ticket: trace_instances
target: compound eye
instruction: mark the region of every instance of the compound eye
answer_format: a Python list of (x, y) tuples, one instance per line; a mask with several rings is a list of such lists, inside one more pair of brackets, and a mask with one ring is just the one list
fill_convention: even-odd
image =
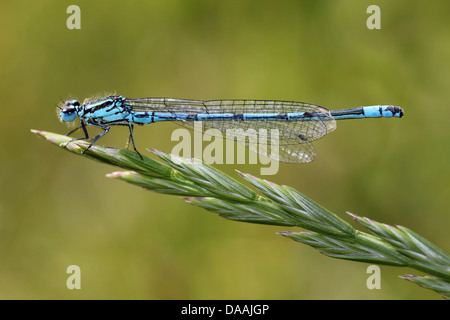
[(64, 103), (64, 105), (60, 111), (60, 117), (62, 121), (69, 122), (74, 121), (77, 115), (77, 107), (81, 104), (76, 100), (69, 100)]

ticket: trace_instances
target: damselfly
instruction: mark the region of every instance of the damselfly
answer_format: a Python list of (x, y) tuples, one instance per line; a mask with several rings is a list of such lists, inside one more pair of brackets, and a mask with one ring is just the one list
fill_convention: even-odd
[[(336, 129), (336, 120), (346, 119), (402, 117), (404, 113), (400, 107), (387, 105), (383, 106), (370, 106), (330, 111), (323, 107), (313, 104), (298, 102), (266, 100), (188, 100), (168, 98), (142, 98), (130, 99), (119, 96), (109, 96), (80, 104), (78, 100), (67, 100), (59, 111), (60, 120), (67, 122), (73, 122), (78, 116), (81, 125), (67, 134), (69, 135), (79, 129), (83, 130), (85, 137), (71, 140), (89, 139), (87, 125), (101, 128), (103, 131), (92, 139), (88, 149), (110, 130), (110, 125), (124, 125), (129, 127), (129, 139), (138, 155), (142, 158), (136, 147), (133, 134), (133, 124), (148, 124), (164, 121), (174, 121), (181, 125), (193, 129), (195, 122), (202, 121), (204, 125), (200, 127), (211, 135), (217, 132), (222, 136), (228, 130), (237, 130), (238, 134), (233, 135), (238, 142), (242, 143), (252, 150), (261, 153), (261, 149), (257, 147), (261, 142), (260, 135), (267, 130), (276, 130), (277, 134), (276, 138), (279, 151), (276, 160), (293, 163), (306, 163), (312, 161), (315, 157), (315, 150), (311, 143)], [(262, 140), (267, 143), (271, 143), (272, 136), (268, 135)]]

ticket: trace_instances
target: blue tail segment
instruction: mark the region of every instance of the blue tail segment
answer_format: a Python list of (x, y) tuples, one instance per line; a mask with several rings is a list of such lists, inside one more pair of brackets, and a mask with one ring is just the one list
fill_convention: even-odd
[(404, 113), (400, 107), (394, 106), (383, 106), (380, 105), (376, 106), (370, 106), (362, 107), (351, 109), (340, 110), (330, 111), (331, 115), (337, 120), (348, 119), (373, 118), (388, 118), (395, 117), (399, 118), (403, 117)]
[[(67, 100), (61, 108), (59, 115), (61, 120), (67, 122), (73, 121), (78, 117), (81, 125), (67, 134), (72, 133), (79, 129), (83, 130), (85, 136), (78, 139), (89, 139), (88, 126), (100, 127), (104, 131), (92, 139), (92, 142), (86, 150), (107, 133), (112, 125), (129, 126), (129, 139), (132, 143), (135, 151), (142, 157), (136, 148), (133, 135), (133, 125), (149, 124), (164, 121), (172, 121), (191, 129), (195, 129), (194, 123), (202, 121), (202, 129), (205, 133), (218, 132), (213, 134), (223, 138), (228, 136), (229, 131), (234, 131), (232, 137), (254, 151), (261, 153), (260, 142), (270, 143), (275, 141), (279, 150), (276, 160), (293, 163), (306, 163), (312, 161), (315, 157), (315, 151), (312, 142), (321, 138), (336, 129), (336, 120), (370, 118), (401, 118), (405, 114), (400, 107), (386, 105), (382, 106), (368, 106), (350, 109), (330, 111), (320, 106), (307, 103), (287, 101), (265, 100), (190, 100), (167, 98), (142, 98), (130, 99), (119, 96), (111, 96), (89, 101), (81, 104), (76, 100)], [(276, 137), (268, 135), (268, 131), (276, 133)], [(263, 149), (267, 154), (267, 148)]]

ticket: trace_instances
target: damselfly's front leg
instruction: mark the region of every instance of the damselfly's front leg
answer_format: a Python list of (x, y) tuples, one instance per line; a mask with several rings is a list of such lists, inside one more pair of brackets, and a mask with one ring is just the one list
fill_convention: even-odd
[[(88, 147), (82, 152), (83, 154), (88, 150), (102, 137), (110, 130), (110, 127), (107, 125), (99, 123), (93, 122), (88, 122), (89, 125), (98, 127), (104, 130), (104, 131), (93, 138), (92, 141)], [(84, 139), (89, 139), (86, 128), (84, 126), (84, 128), (86, 134), (86, 138)]]
[(77, 140), (88, 139), (89, 137), (85, 124), (83, 120), (81, 120), (81, 125), (78, 127), (68, 132), (66, 135), (69, 136), (73, 133), (77, 131), (81, 128), (82, 128), (85, 135), (85, 137), (83, 138), (77, 138), (70, 141)]
[(81, 120), (81, 125), (78, 127), (72, 130), (66, 134), (68, 136), (75, 132), (81, 128), (82, 128), (84, 133), (85, 137), (76, 138), (72, 139), (66, 143), (65, 142), (64, 147), (68, 145), (70, 143), (77, 140), (85, 140), (89, 139), (89, 135), (85, 124), (83, 120)]

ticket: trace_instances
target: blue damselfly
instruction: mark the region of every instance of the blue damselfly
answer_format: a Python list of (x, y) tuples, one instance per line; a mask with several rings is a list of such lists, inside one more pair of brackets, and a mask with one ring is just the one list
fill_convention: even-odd
[[(60, 120), (67, 122), (73, 122), (78, 116), (81, 125), (67, 134), (69, 135), (79, 129), (83, 130), (85, 136), (74, 140), (83, 139), (89, 139), (87, 125), (101, 128), (103, 131), (92, 139), (88, 149), (109, 131), (111, 125), (124, 125), (129, 127), (129, 139), (138, 155), (142, 158), (136, 147), (133, 134), (133, 125), (149, 124), (164, 121), (173, 121), (192, 129), (196, 121), (203, 121), (203, 130), (216, 129), (220, 133), (224, 133), (228, 130), (239, 130), (245, 134), (233, 136), (239, 141), (254, 151), (259, 152), (258, 146), (261, 129), (277, 131), (277, 143), (279, 147), (278, 160), (283, 162), (304, 163), (312, 161), (315, 157), (315, 151), (312, 142), (319, 139), (336, 128), (336, 120), (346, 119), (403, 117), (403, 110), (399, 107), (387, 105), (368, 106), (349, 109), (330, 111), (323, 107), (307, 103), (286, 101), (264, 100), (188, 100), (168, 98), (140, 98), (130, 99), (119, 96), (109, 96), (99, 99), (91, 100), (82, 104), (74, 99), (66, 101), (59, 111)], [(270, 142), (271, 137), (267, 136), (264, 141)]]

